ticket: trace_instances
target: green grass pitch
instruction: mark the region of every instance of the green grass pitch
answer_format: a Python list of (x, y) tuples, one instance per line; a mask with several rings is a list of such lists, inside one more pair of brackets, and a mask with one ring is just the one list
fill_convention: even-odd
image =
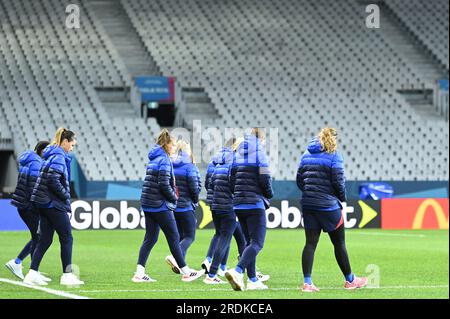
[[(358, 275), (374, 275), (373, 269), (379, 269), (379, 287), (346, 292), (343, 288), (343, 279), (334, 258), (333, 249), (327, 234), (323, 234), (317, 249), (313, 274), (314, 283), (322, 289), (319, 293), (311, 294), (301, 293), (298, 288), (302, 280), (300, 255), (304, 242), (304, 234), (302, 230), (268, 230), (266, 245), (258, 259), (258, 268), (263, 272), (272, 275), (268, 285), (271, 289), (266, 291), (234, 292), (228, 284), (219, 286), (206, 286), (201, 280), (191, 283), (181, 282), (180, 277), (172, 273), (165, 263), (164, 258), (169, 252), (163, 233), (149, 259), (147, 267), (148, 274), (159, 281), (155, 283), (136, 284), (131, 281), (144, 231), (75, 231), (73, 262), (80, 267), (80, 277), (87, 283), (81, 288), (65, 288), (59, 285), (59, 278), (61, 271), (58, 240), (55, 236), (53, 245), (46, 255), (41, 266), (41, 271), (49, 275), (53, 280), (49, 288), (91, 298), (181, 298), (186, 299), (225, 298), (265, 299), (270, 298), (284, 299), (299, 298), (358, 298), (371, 299), (386, 298), (391, 299), (402, 298), (449, 298), (449, 231), (426, 231), (347, 230), (347, 245), (353, 270)], [(0, 232), (0, 262), (5, 263), (16, 256), (28, 239), (28, 232)], [(198, 269), (203, 260), (212, 234), (212, 230), (198, 230), (196, 240), (188, 253), (187, 261), (189, 266)], [(0, 299), (11, 298), (62, 298), (46, 292), (0, 282)], [(234, 266), (237, 258), (236, 244), (233, 242), (228, 266)], [(0, 278), (17, 280), (3, 265), (0, 269)], [(29, 257), (24, 263), (26, 273), (30, 262)]]

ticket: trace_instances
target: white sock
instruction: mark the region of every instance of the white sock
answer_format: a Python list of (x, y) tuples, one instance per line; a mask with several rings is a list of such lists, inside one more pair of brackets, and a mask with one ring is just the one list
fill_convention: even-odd
[(188, 266), (184, 266), (186, 267), (181, 268), (181, 270), (184, 275), (188, 275), (192, 272), (190, 268)]
[(145, 267), (144, 267), (141, 265), (137, 265), (136, 272), (136, 274), (140, 275), (144, 275), (145, 273)]

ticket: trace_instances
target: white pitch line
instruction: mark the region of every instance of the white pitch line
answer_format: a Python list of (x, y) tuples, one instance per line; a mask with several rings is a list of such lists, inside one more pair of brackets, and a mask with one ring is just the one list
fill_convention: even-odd
[(355, 234), (360, 235), (366, 235), (383, 236), (402, 237), (408, 237), (421, 238), (425, 238), (426, 236), (427, 235), (419, 234), (415, 234), (417, 235), (411, 234), (400, 234), (386, 233), (368, 232), (356, 232), (350, 231), (352, 232), (346, 232), (346, 234), (350, 234), (351, 235)]
[(23, 283), (24, 282), (15, 281), (3, 278), (0, 278), (0, 282), (8, 283), (14, 285), (20, 286), (33, 289), (42, 291), (51, 294), (56, 295), (62, 297), (73, 299), (90, 299), (87, 297), (81, 296), (66, 292), (53, 289), (47, 288), (40, 286), (34, 286)]
[[(136, 292), (209, 292), (213, 291), (223, 292), (227, 292), (231, 291), (231, 287), (230, 289), (135, 289), (113, 290), (80, 290), (80, 292), (85, 293), (98, 293), (115, 292), (119, 293)], [(450, 287), (447, 285), (430, 285), (426, 286), (416, 285), (409, 286), (391, 286), (371, 287), (367, 287), (363, 289), (425, 289), (448, 288)], [(269, 288), (269, 290), (274, 291), (281, 291), (300, 290), (300, 288), (295, 288), (293, 287), (289, 288)], [(325, 287), (319, 289), (323, 290), (343, 290), (343, 287)]]

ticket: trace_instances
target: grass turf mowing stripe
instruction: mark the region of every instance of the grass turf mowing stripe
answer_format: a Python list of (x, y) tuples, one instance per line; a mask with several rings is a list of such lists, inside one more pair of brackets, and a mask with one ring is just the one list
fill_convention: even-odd
[(3, 278), (0, 278), (0, 282), (6, 283), (19, 286), (33, 289), (42, 291), (51, 294), (61, 297), (63, 297), (73, 299), (90, 299), (87, 297), (81, 296), (70, 293), (63, 291), (47, 288), (40, 286), (33, 286), (23, 283), (24, 282), (15, 281)]
[[(214, 288), (210, 289), (136, 289), (114, 290), (80, 290), (80, 292), (85, 293), (93, 293), (116, 292), (121, 292), (125, 293), (130, 292), (203, 292), (220, 291), (218, 292), (227, 291), (231, 291), (231, 288), (227, 289)], [(449, 288), (449, 285), (417, 285), (405, 286), (402, 285), (398, 286), (392, 286), (370, 287), (366, 287), (362, 289), (428, 289), (445, 288)], [(300, 288), (289, 287), (291, 288), (269, 288), (268, 290), (276, 291), (293, 290), (300, 290)], [(325, 287), (319, 289), (323, 290), (343, 290), (343, 287)]]

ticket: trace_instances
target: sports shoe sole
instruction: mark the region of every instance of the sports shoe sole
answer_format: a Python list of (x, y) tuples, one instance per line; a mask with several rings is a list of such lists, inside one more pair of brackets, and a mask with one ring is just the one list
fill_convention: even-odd
[(243, 287), (240, 286), (231, 274), (227, 272), (226, 274), (225, 272), (225, 276), (228, 281), (231, 285), (233, 289), (233, 290), (238, 291), (243, 291)]
[(177, 274), (181, 274), (181, 272), (179, 268), (175, 265), (168, 259), (165, 260), (166, 262), (174, 273)]
[(15, 273), (13, 268), (8, 264), (5, 264), (5, 266), (13, 275), (22, 280), (24, 280), (24, 276), (22, 276), (22, 277)]

